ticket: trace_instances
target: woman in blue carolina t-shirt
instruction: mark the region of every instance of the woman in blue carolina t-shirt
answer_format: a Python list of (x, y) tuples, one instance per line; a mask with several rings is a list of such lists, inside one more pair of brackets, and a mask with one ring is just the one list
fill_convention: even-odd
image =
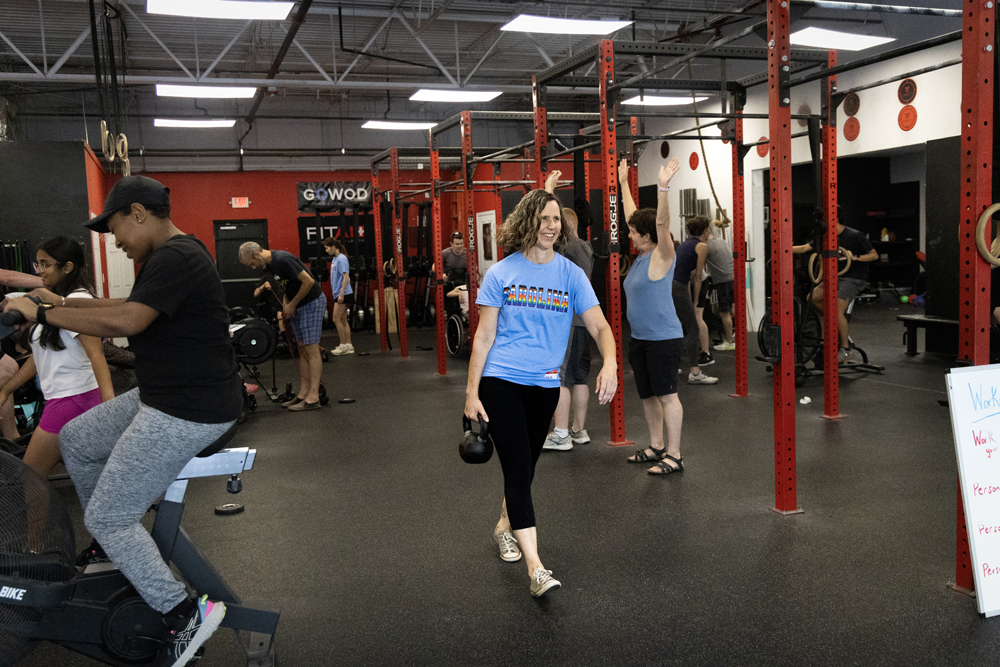
[(616, 350), (613, 334), (599, 306), (594, 291), (582, 270), (554, 251), (569, 239), (569, 226), (562, 220), (559, 200), (544, 190), (533, 190), (522, 199), (500, 229), (496, 240), (506, 249), (507, 257), (489, 269), (478, 295), (479, 317), (469, 368), (465, 414), (474, 421), (481, 417), (490, 423), (490, 431), (504, 475), (504, 500), (494, 533), (503, 561), (514, 562), (525, 556), (532, 596), (538, 597), (561, 585), (539, 561), (531, 487), (535, 466), (559, 397), (559, 371), (565, 354), (574, 312), (580, 314), (590, 334), (598, 342), (604, 362), (596, 384), (600, 404), (609, 403), (617, 388)]

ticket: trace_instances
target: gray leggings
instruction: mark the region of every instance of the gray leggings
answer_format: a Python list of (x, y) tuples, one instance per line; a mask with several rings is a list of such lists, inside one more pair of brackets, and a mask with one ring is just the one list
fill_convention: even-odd
[(97, 406), (66, 424), (60, 432), (60, 445), (64, 461), (77, 490), (83, 508), (86, 527), (149, 605), (163, 614), (169, 611), (187, 598), (185, 586), (174, 577), (150, 535), (140, 523), (149, 508), (166, 490), (189, 461), (226, 431), (233, 423), (203, 424), (175, 418), (141, 403), (138, 388)]
[(689, 359), (689, 366), (694, 367), (698, 366), (698, 361), (700, 345), (699, 338), (699, 331), (695, 309), (690, 294), (689, 286), (673, 279), (672, 290), (673, 300), (676, 313), (683, 329), (685, 345)]

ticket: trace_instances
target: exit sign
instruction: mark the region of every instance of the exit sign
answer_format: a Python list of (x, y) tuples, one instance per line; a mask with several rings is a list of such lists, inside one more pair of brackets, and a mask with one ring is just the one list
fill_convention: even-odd
[(235, 197), (230, 200), (231, 205), (234, 209), (241, 208), (249, 208), (250, 202), (248, 197)]

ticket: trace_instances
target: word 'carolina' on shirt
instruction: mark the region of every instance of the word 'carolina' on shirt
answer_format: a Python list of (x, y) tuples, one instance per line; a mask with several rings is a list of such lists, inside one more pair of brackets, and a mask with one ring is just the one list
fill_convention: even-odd
[(518, 285), (503, 287), (504, 305), (537, 308), (559, 312), (567, 312), (570, 304), (570, 293), (541, 287)]

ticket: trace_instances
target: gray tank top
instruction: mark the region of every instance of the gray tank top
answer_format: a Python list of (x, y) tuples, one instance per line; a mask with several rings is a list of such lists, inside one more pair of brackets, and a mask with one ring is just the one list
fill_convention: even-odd
[(726, 240), (719, 238), (711, 238), (706, 243), (708, 250), (706, 258), (706, 265), (714, 283), (718, 284), (734, 280), (734, 261), (731, 248)]

